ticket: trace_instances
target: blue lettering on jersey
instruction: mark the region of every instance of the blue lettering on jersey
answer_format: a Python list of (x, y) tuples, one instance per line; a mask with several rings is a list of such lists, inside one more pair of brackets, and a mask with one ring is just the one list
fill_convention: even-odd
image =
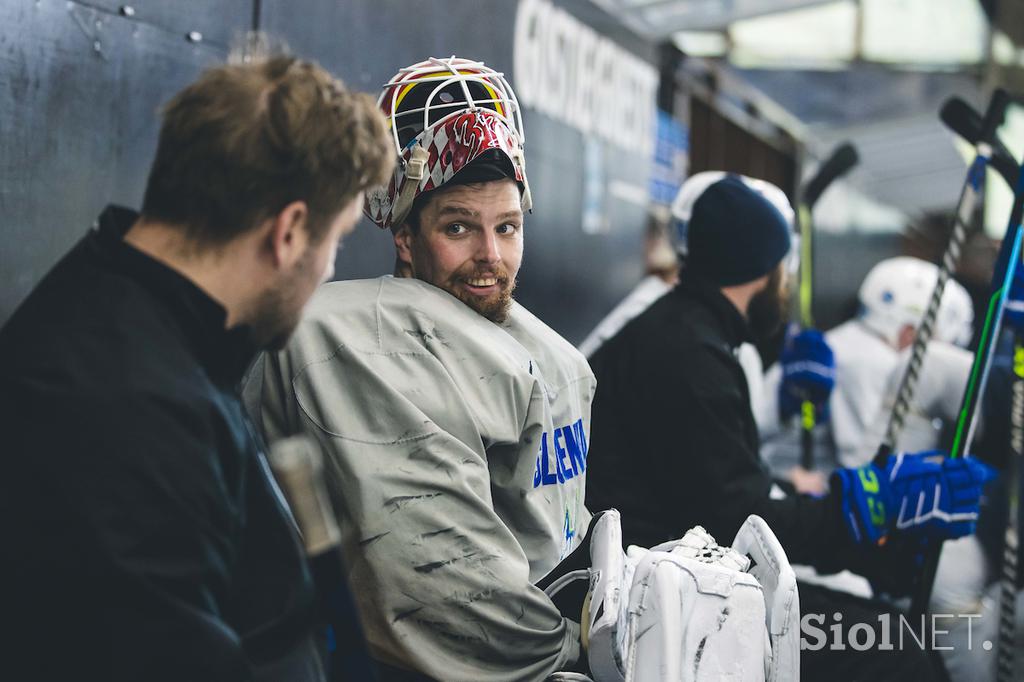
[(586, 471), (586, 464), (587, 444), (582, 420), (579, 420), (570, 427), (563, 428), (567, 447), (574, 471)]
[(556, 461), (563, 474), (565, 480), (569, 480), (578, 475), (578, 471), (573, 472), (572, 467), (566, 465), (566, 461), (567, 453), (565, 448), (560, 441), (565, 438), (564, 431), (572, 429), (563, 428), (561, 429), (556, 429), (554, 433), (554, 443), (556, 455)]
[(554, 473), (550, 473), (549, 462), (548, 433), (544, 431), (541, 441), (541, 452), (537, 458), (535, 470), (534, 483), (534, 488), (544, 485), (551, 485), (565, 480), (559, 481), (560, 474)]
[[(533, 483), (534, 488), (548, 485), (563, 484), (586, 471), (587, 445), (585, 429), (581, 418), (574, 423), (555, 429), (551, 439), (553, 446), (549, 447), (549, 432), (543, 432), (540, 451), (537, 457)], [(551, 455), (553, 449), (554, 473), (551, 472), (552, 466)]]

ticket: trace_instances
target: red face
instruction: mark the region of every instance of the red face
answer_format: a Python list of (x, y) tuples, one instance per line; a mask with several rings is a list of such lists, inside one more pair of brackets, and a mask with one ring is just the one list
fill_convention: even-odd
[(493, 322), (502, 322), (506, 318), (523, 254), (523, 218), (518, 187), (512, 178), (483, 183), (456, 186), (438, 191), (419, 212), (419, 230), (413, 231), (408, 224), (402, 227), (395, 236), (400, 260), (410, 267), (413, 276), (447, 291)]

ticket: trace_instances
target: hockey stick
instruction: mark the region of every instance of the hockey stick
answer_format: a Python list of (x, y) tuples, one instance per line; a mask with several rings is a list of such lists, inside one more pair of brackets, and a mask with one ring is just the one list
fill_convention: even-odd
[[(983, 122), (981, 117), (972, 107), (959, 97), (951, 97), (944, 104), (940, 112), (940, 117), (943, 123), (951, 130), (972, 145), (977, 145), (981, 136)], [(989, 165), (998, 172), (1012, 191), (1015, 187), (1018, 179), (1018, 165), (1012, 154), (998, 137), (994, 136), (988, 141), (992, 147), (992, 155), (989, 161)]]
[[(1020, 228), (1024, 196), (1018, 181), (1016, 197), (998, 259), (992, 284), (993, 293), (990, 299), (982, 332), (962, 401), (950, 457), (966, 456), (969, 451), (977, 421), (978, 406), (986, 384), (1014, 269), (1019, 258), (1023, 233)], [(940, 541), (926, 552), (919, 582), (911, 603), (911, 613), (914, 618), (926, 613), (930, 599), (942, 545)], [(994, 138), (994, 133), (989, 133), (989, 138)], [(985, 143), (979, 141), (979, 148)], [(1003, 97), (1004, 107), (1007, 99)]]
[[(977, 402), (983, 392), (990, 360), (989, 354), (995, 343), (995, 336), (991, 332), (1002, 288), (997, 286), (1009, 262), (1009, 249), (1013, 242), (1013, 230), (1016, 224), (1015, 213), (1011, 211), (1011, 216), (995, 268), (991, 288), (994, 292), (991, 297), (969, 380), (958, 415), (957, 426), (951, 451), (951, 456), (959, 456), (968, 450), (973, 437), (977, 411)], [(983, 124), (982, 117), (960, 98), (952, 97), (944, 105), (939, 115), (946, 125), (968, 142), (978, 145)], [(1016, 193), (1019, 173), (1018, 164), (999, 138), (993, 135), (990, 141), (993, 151), (989, 163), (999, 174), (1011, 189)], [(982, 379), (978, 383), (979, 373)]]
[[(1024, 333), (1017, 329), (1014, 335), (1013, 375), (1010, 423), (1010, 451), (1006, 469), (1008, 492), (1008, 518), (1004, 537), (1003, 560), (1001, 575), (1000, 608), (998, 639), (997, 682), (1012, 682), (1014, 676), (1016, 639), (1016, 604), (1018, 565), (1019, 527), (1019, 496), (1021, 460), (1024, 455)], [(1021, 268), (1019, 259), (1013, 265)], [(1023, 226), (1018, 228), (1018, 233), (1024, 231)], [(1024, 181), (1024, 171), (1020, 176)]]
[(994, 138), (996, 128), (1001, 124), (1008, 101), (1007, 92), (997, 88), (991, 99), (976, 147), (976, 156), (970, 167), (958, 202), (952, 232), (940, 265), (936, 284), (924, 316), (916, 332), (907, 369), (903, 375), (883, 441), (880, 445), (874, 459), (876, 465), (884, 467), (900, 432), (915, 388), (927, 345), (932, 336), (936, 317), (946, 283), (957, 264), (966, 234), (966, 229), (982, 189), (987, 161), (991, 154), (990, 139)]
[(1019, 197), (1021, 190), (1019, 184), (1016, 190), (1018, 197), (1015, 201), (1007, 231), (997, 258), (992, 287), (994, 290), (989, 300), (985, 321), (959, 412), (954, 439), (950, 454), (952, 457), (965, 456), (969, 451), (974, 438), (977, 423), (978, 407), (986, 386), (998, 337), (997, 331), (1001, 323), (1005, 300), (1008, 290), (1005, 283), (997, 289), (996, 284), (1012, 266), (1012, 246), (1021, 216)]
[[(993, 293), (990, 299), (983, 328), (960, 409), (954, 443), (950, 453), (951, 457), (966, 456), (972, 442), (978, 407), (987, 379), (1013, 275), (1013, 271), (1019, 261), (1024, 233), (1020, 226), (1021, 216), (1024, 211), (1024, 191), (1019, 183), (1014, 205), (998, 259), (993, 280)], [(926, 552), (919, 582), (911, 603), (911, 614), (915, 619), (926, 613), (930, 599), (941, 549), (941, 542)]]
[[(1010, 419), (1010, 450), (1005, 472), (1008, 488), (1008, 511), (1007, 526), (1004, 533), (1003, 562), (1001, 571), (1000, 610), (998, 638), (997, 678), (998, 682), (1010, 682), (1013, 678), (1015, 664), (1016, 630), (1016, 605), (1019, 535), (1019, 482), (1021, 457), (1024, 453), (1024, 334), (1018, 327), (1014, 332), (1012, 396)], [(1014, 204), (1008, 229), (1016, 229), (1016, 242), (1024, 240), (1024, 163), (1020, 168)], [(1003, 310), (1012, 305), (1006, 302), (1012, 285), (1014, 269), (1022, 267), (1020, 251), (1011, 254), (1005, 262), (1000, 258), (995, 272), (1005, 267), (1007, 272), (1003, 289), (1002, 306)], [(990, 365), (998, 334), (993, 334), (987, 361)], [(973, 424), (965, 441), (964, 452), (969, 449), (973, 432)], [(978, 394), (984, 389), (983, 381)]]
[[(812, 213), (813, 207), (827, 187), (855, 166), (859, 160), (858, 154), (853, 145), (847, 142), (837, 147), (819, 169), (813, 178), (804, 186), (798, 208), (798, 218), (801, 241), (799, 299), (800, 305), (800, 320), (803, 328), (808, 329), (813, 327), (812, 303), (813, 281), (813, 245), (812, 236), (813, 228)], [(815, 407), (809, 399), (801, 403), (801, 467), (806, 470), (811, 470), (814, 466), (813, 432), (816, 422)]]

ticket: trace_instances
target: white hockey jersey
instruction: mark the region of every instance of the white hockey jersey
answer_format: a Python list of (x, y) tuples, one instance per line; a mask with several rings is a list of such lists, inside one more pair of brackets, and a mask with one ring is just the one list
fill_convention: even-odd
[[(835, 354), (835, 386), (830, 399), (831, 416), (829, 426), (834, 453), (828, 452), (832, 447), (816, 447), (819, 468), (828, 469), (833, 462), (839, 466), (858, 467), (873, 454), (873, 449), (866, 450), (866, 435), (877, 417), (884, 398), (886, 382), (899, 360), (898, 352), (869, 330), (857, 318), (846, 322), (825, 333), (825, 339)], [(794, 422), (794, 428), (776, 430), (759, 423), (764, 443), (761, 451), (779, 476), (798, 462), (799, 444), (799, 431)], [(777, 362), (765, 374), (765, 394), (776, 395), (782, 376), (781, 367)], [(773, 416), (777, 423), (777, 411)]]
[(328, 486), (338, 518), (349, 575), (374, 657), (445, 680), (537, 680), (568, 665), (579, 656), (578, 625), (564, 617), (534, 584), (580, 543), (591, 517), (584, 505), (590, 408), (596, 382), (582, 354), (516, 302), (505, 324), (492, 323), (443, 290), (418, 280), (387, 278), (331, 283), (318, 290), (287, 350), (265, 361), (260, 404), (253, 410), (269, 440), (301, 432), (313, 435), (323, 445)]
[[(974, 358), (974, 354), (957, 346), (939, 341), (931, 341), (927, 346), (912, 399), (895, 446), (897, 452), (918, 452), (937, 448), (940, 441), (942, 422), (955, 423)], [(863, 464), (869, 461), (871, 453), (884, 438), (898, 391), (910, 359), (910, 348), (900, 353), (898, 362), (888, 376), (879, 411), (867, 432), (861, 452), (865, 453)]]

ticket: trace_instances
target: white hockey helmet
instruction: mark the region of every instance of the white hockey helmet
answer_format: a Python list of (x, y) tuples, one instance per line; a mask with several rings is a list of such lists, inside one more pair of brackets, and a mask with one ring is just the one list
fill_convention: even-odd
[[(858, 293), (861, 321), (895, 347), (898, 343), (900, 330), (906, 326), (917, 327), (922, 320), (938, 279), (938, 266), (915, 257), (901, 256), (882, 261), (874, 266), (865, 278)], [(973, 311), (970, 297), (959, 283), (949, 279), (946, 284), (936, 321), (934, 337), (938, 340), (965, 346), (970, 340)]]
[(779, 211), (790, 228), (790, 248), (786, 263), (790, 273), (795, 274), (799, 266), (799, 236), (795, 228), (795, 214), (788, 198), (783, 190), (768, 181), (723, 171), (704, 171), (691, 176), (681, 185), (671, 206), (671, 213), (675, 224), (674, 237), (680, 258), (686, 260), (689, 250), (687, 241), (690, 221), (696, 201), (710, 186), (730, 175), (739, 178), (742, 182), (762, 196)]
[(453, 56), (445, 59), (431, 58), (400, 70), (383, 88), (377, 104), (387, 117), (398, 160), (395, 172), (387, 185), (367, 191), (364, 213), (381, 228), (400, 225), (408, 215), (416, 197), (448, 183), (455, 174), (492, 149), (507, 161), (521, 190), (521, 205), (524, 212), (533, 206), (525, 172), (524, 137), (520, 107), (512, 89), (502, 74), (478, 62)]

